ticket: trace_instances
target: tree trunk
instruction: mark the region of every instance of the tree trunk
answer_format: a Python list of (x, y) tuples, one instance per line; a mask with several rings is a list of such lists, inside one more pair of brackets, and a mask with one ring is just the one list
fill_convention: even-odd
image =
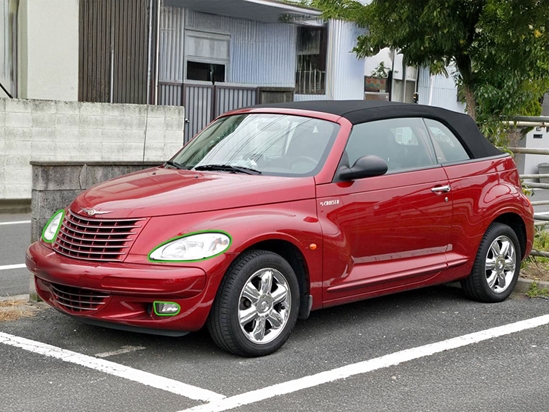
[(472, 119), (476, 121), (476, 111), (477, 107), (476, 102), (474, 98), (473, 92), (469, 86), (469, 85), (465, 84), (463, 85), (464, 97), (465, 95), (466, 110), (469, 115)]

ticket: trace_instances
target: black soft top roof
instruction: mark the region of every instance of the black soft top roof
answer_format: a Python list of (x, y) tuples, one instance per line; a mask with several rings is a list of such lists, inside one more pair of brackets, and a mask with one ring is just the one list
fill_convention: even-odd
[(381, 101), (341, 100), (320, 100), (318, 101), (308, 101), (258, 105), (253, 108), (278, 108), (304, 110), (329, 113), (341, 116), (347, 119), (353, 124), (358, 124), (374, 120), (408, 117), (420, 117), (434, 119), (440, 121), (453, 131), (466, 147), (473, 158), (480, 158), (501, 155), (501, 151), (491, 144), (482, 134), (470, 116), (437, 107), (415, 104)]

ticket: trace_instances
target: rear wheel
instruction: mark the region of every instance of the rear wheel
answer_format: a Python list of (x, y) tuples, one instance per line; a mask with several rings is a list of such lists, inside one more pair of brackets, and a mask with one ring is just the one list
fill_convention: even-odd
[(297, 320), (299, 304), (299, 288), (294, 271), (287, 261), (279, 255), (268, 251), (255, 250), (245, 253), (231, 266), (221, 284), (208, 321), (208, 329), (215, 343), (226, 351), (243, 356), (261, 356), (269, 354), (280, 348), (287, 340)]
[(520, 259), (521, 253), (519, 241), (514, 231), (507, 225), (496, 222), (489, 226), (480, 244), (472, 271), (469, 277), (461, 282), (465, 294), (472, 299), (484, 302), (499, 302), (505, 300), (512, 292), (518, 280), (520, 269)]

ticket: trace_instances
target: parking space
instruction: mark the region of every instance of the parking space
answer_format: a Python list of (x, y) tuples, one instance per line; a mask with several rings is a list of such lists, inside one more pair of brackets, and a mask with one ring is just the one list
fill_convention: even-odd
[(0, 297), (5, 297), (23, 294), (28, 294), (29, 288), (29, 276), (24, 263), (24, 254), (26, 249), (30, 243), (30, 235), (31, 229), (30, 214), (0, 214)]
[[(21, 411), (58, 411), (61, 404), (66, 410), (167, 411), (303, 411), (410, 410), (433, 411), (494, 410), (503, 411), (544, 410), (549, 400), (548, 386), (547, 366), (549, 362), (548, 325), (549, 301), (516, 296), (500, 304), (482, 304), (466, 300), (458, 287), (440, 286), (313, 312), (308, 320), (299, 322), (288, 343), (279, 351), (267, 357), (251, 359), (235, 357), (219, 350), (204, 331), (177, 338), (132, 333), (86, 325), (43, 305), (30, 316), (0, 324), (0, 410)], [(1, 215), (0, 220), (0, 291), (3, 297), (27, 292), (29, 279), (26, 269), (19, 267), (24, 261), (24, 251), (29, 243), (30, 215)]]
[[(0, 396), (0, 410), (57, 411), (60, 404), (75, 410), (182, 411), (188, 409), (206, 411), (236, 410), (245, 411), (319, 410), (443, 410), (492, 410), (523, 410), (516, 405), (534, 405), (549, 401), (549, 394), (531, 388), (534, 382), (547, 386), (546, 365), (549, 364), (549, 346), (546, 342), (549, 302), (542, 299), (532, 300), (517, 296), (500, 304), (482, 304), (465, 300), (458, 288), (441, 286), (314, 312), (307, 321), (300, 321), (287, 344), (275, 354), (261, 358), (249, 359), (236, 357), (220, 351), (203, 331), (180, 338), (172, 338), (130, 333), (90, 326), (45, 307), (33, 317), (0, 324), (0, 367), (4, 372), (0, 377), (0, 389), (6, 396)], [(12, 342), (22, 338), (41, 349), (22, 348)], [(529, 325), (508, 326), (529, 319), (536, 319)], [(497, 409), (490, 408), (490, 400), (501, 400)]]

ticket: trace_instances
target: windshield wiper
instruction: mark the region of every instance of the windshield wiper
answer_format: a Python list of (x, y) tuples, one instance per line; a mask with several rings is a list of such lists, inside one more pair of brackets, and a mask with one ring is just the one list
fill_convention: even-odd
[(253, 175), (260, 175), (261, 173), (260, 171), (250, 168), (241, 166), (237, 166), (222, 164), (210, 164), (206, 165), (201, 165), (194, 168), (195, 170), (218, 171), (225, 171), (233, 173), (241, 173)]
[(169, 161), (168, 161), (164, 164), (178, 169), (182, 169), (185, 167), (181, 164), (171, 160)]

